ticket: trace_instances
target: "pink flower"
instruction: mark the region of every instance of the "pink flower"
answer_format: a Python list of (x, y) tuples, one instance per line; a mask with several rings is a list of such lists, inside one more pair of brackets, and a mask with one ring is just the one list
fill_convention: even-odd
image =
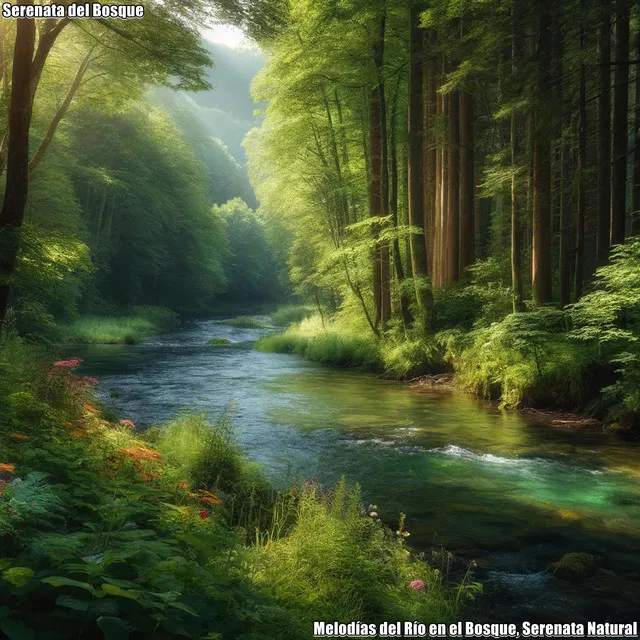
[(425, 590), (429, 587), (428, 586), (424, 581), (420, 579), (416, 579), (411, 582), (409, 586), (413, 589), (417, 591), (421, 591)]
[(62, 360), (54, 362), (53, 366), (55, 367), (68, 368), (72, 369), (77, 367), (81, 365), (83, 361), (78, 358), (73, 358), (68, 360)]
[(120, 422), (118, 423), (122, 426), (132, 430), (136, 428), (134, 424), (131, 420), (126, 419), (118, 421)]

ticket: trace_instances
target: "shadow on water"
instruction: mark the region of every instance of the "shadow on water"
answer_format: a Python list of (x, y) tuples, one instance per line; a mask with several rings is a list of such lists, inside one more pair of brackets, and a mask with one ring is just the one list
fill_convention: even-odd
[[(193, 323), (135, 346), (88, 346), (74, 351), (86, 359), (85, 371), (100, 378), (99, 393), (106, 405), (142, 426), (161, 423), (184, 411), (205, 413), (212, 419), (234, 404), (240, 441), (252, 458), (262, 463), (275, 484), (284, 489), (296, 479), (317, 476), (328, 486), (344, 476), (362, 486), (364, 499), (376, 504), (381, 517), (393, 524), (404, 511), (414, 547), (430, 550), (441, 545), (465, 562), (478, 560), (478, 577), (485, 585), (482, 615), (510, 619), (603, 619), (619, 620), (639, 606), (634, 595), (640, 564), (636, 551), (640, 536), (640, 468), (637, 462), (639, 448), (592, 429), (572, 431), (526, 422), (519, 414), (503, 412), (461, 393), (422, 393), (397, 382), (378, 380), (367, 374), (329, 370), (294, 356), (261, 353), (250, 348), (265, 330), (231, 327), (211, 320)], [(571, 550), (598, 554), (602, 568), (600, 582), (576, 587), (544, 572), (546, 565)], [(229, 339), (230, 346), (205, 346), (212, 337)]]

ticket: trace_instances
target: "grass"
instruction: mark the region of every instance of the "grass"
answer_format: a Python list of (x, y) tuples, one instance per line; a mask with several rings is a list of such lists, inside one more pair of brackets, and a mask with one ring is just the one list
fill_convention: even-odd
[(207, 346), (213, 346), (211, 347), (222, 346), (226, 346), (232, 344), (231, 341), (225, 338), (215, 337), (207, 341)]
[(338, 367), (377, 371), (381, 369), (382, 363), (377, 342), (373, 336), (359, 336), (343, 332), (335, 327), (323, 328), (321, 321), (317, 315), (291, 327), (282, 333), (262, 337), (256, 344), (256, 348), (265, 352), (288, 353), (304, 356), (314, 361), (327, 365)]
[(274, 312), (269, 314), (274, 324), (281, 327), (287, 327), (292, 324), (299, 323), (308, 318), (314, 315), (316, 311), (314, 307), (305, 305), (288, 305), (279, 308)]
[(217, 321), (216, 324), (234, 327), (235, 328), (260, 329), (269, 328), (268, 324), (256, 318), (241, 316), (239, 317)]
[(177, 324), (177, 316), (171, 311), (155, 307), (140, 307), (132, 309), (130, 315), (106, 317), (102, 316), (89, 316), (83, 317), (70, 324), (59, 327), (59, 335), (62, 342), (80, 344), (137, 344), (149, 335), (170, 329)]
[(312, 635), (314, 619), (373, 622), (393, 619), (449, 622), (461, 615), (456, 589), (445, 584), (440, 573), (406, 547), (403, 518), (395, 533), (379, 521), (373, 509), (364, 510), (357, 487), (350, 487), (343, 481), (329, 491), (312, 480), (279, 493), (272, 488), (257, 465), (249, 461), (236, 441), (230, 415), (211, 425), (201, 416), (182, 416), (169, 424), (138, 433), (130, 422), (106, 417), (92, 395), (93, 380), (75, 375), (76, 360), (43, 364), (40, 353), (13, 338), (0, 343), (0, 408), (0, 534), (3, 540), (0, 587), (0, 635), (11, 637), (101, 638), (136, 637), (236, 638), (297, 640)]

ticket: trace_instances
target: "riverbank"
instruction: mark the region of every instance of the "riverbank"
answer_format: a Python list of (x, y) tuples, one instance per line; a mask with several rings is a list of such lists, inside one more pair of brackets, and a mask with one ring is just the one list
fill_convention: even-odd
[(381, 523), (374, 505), (364, 510), (357, 489), (342, 482), (329, 491), (312, 478), (276, 492), (236, 444), (229, 415), (210, 425), (200, 416), (182, 417), (160, 428), (138, 433), (130, 419), (107, 419), (93, 396), (94, 378), (77, 375), (78, 358), (42, 363), (42, 352), (13, 338), (0, 344), (2, 422), (0, 428), (0, 534), (4, 539), (1, 563), (0, 598), (5, 606), (0, 619), (0, 631), (11, 637), (28, 637), (48, 631), (61, 638), (94, 637), (169, 637), (177, 631), (189, 637), (303, 638), (312, 636), (312, 620), (358, 620), (374, 623), (389, 620), (449, 621), (458, 618), (461, 602), (478, 588), (468, 577), (458, 588), (445, 585), (441, 574), (409, 551), (403, 518), (393, 532)]
[[(333, 321), (317, 316), (290, 325), (283, 333), (261, 337), (255, 348), (268, 352), (296, 354), (328, 366), (371, 372), (386, 378), (408, 381), (411, 385), (423, 388), (456, 388), (496, 403), (502, 408), (533, 411), (578, 423), (614, 423), (623, 431), (631, 426), (631, 407), (613, 393), (620, 377), (594, 347), (573, 338), (568, 331), (557, 331), (557, 326), (563, 322), (560, 313), (549, 309), (547, 321), (552, 327), (539, 326), (534, 330), (528, 323), (540, 323), (539, 314), (513, 314), (487, 328), (467, 330), (444, 330), (425, 338), (396, 329), (378, 337), (363, 327), (355, 329), (339, 319)], [(520, 334), (527, 334), (527, 343), (521, 342)]]
[(180, 320), (177, 314), (167, 309), (160, 307), (134, 307), (127, 313), (115, 316), (84, 316), (68, 324), (58, 325), (57, 330), (57, 341), (68, 344), (137, 344), (149, 336), (169, 330), (178, 326)]

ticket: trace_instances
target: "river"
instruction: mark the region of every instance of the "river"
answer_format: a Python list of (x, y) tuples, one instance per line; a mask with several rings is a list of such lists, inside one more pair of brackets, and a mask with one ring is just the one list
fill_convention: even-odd
[[(285, 488), (298, 479), (318, 478), (327, 487), (343, 476), (361, 485), (365, 502), (375, 504), (381, 517), (392, 525), (404, 511), (412, 545), (429, 553), (442, 547), (456, 556), (453, 568), (476, 559), (475, 577), (486, 587), (478, 609), (480, 618), (541, 621), (619, 620), (632, 618), (640, 572), (640, 484), (639, 445), (622, 441), (597, 429), (567, 429), (532, 423), (516, 413), (501, 411), (460, 392), (427, 392), (365, 374), (327, 369), (296, 356), (262, 353), (251, 348), (263, 330), (235, 328), (204, 319), (133, 346), (80, 346), (73, 352), (85, 358), (84, 372), (100, 379), (98, 393), (106, 405), (140, 426), (162, 423), (183, 412), (206, 413), (212, 420), (233, 406), (239, 440), (251, 458), (261, 463), (275, 485)], [(601, 578), (578, 587), (550, 575), (544, 567), (570, 551), (594, 553), (600, 557)], [(211, 337), (229, 338), (230, 346), (206, 347)]]

